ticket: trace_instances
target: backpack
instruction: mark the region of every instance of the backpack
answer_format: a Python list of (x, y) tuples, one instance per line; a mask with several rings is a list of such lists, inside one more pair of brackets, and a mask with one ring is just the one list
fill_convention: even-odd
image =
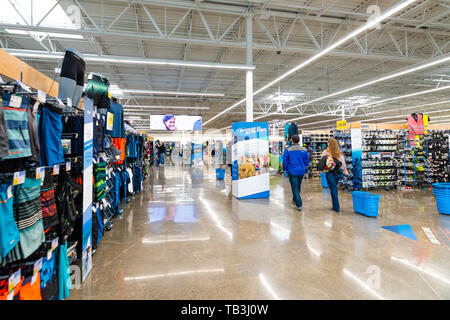
[(333, 172), (337, 171), (342, 167), (342, 163), (338, 159), (334, 158), (330, 155), (326, 155), (328, 156), (323, 156), (320, 160), (318, 165), (318, 169), (322, 171), (329, 172)]

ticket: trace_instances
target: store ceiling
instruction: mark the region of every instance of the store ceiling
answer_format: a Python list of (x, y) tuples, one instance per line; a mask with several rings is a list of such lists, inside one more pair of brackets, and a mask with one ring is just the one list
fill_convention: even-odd
[[(246, 16), (249, 11), (253, 13), (253, 43), (254, 89), (258, 89), (341, 38), (368, 21), (367, 7), (378, 3), (382, 12), (401, 1), (393, 0), (256, 0), (252, 1), (236, 0), (201, 1), (179, 0), (147, 0), (137, 1), (115, 0), (94, 1), (78, 0), (5, 0), (19, 9), (4, 10), (0, 15), (0, 38), (2, 47), (8, 50), (25, 53), (62, 52), (69, 46), (92, 56), (111, 56), (127, 58), (140, 58), (240, 65), (246, 65)], [(278, 105), (285, 109), (303, 102), (308, 102), (406, 68), (421, 64), (450, 54), (450, 0), (417, 0), (399, 13), (384, 21), (381, 28), (369, 30), (255, 96), (255, 118), (277, 111)], [(131, 105), (135, 126), (148, 125), (148, 119), (135, 120), (137, 114), (145, 115), (167, 113), (202, 115), (205, 122), (245, 97), (245, 70), (153, 65), (147, 64), (95, 61), (87, 63), (87, 72), (98, 72), (108, 76), (117, 93), (119, 89), (206, 93), (223, 93), (220, 97), (159, 95), (124, 93), (119, 98), (124, 106)], [(444, 86), (450, 86), (450, 63), (448, 62), (332, 97), (290, 109), (285, 113), (262, 117), (262, 122), (308, 117), (296, 120), (303, 129), (335, 125), (344, 105), (347, 118), (358, 120), (392, 117), (392, 121), (403, 119), (393, 116), (415, 111), (432, 111), (435, 118), (450, 115), (449, 89), (387, 102), (379, 106), (364, 107), (372, 102)], [(60, 67), (61, 59), (50, 59), (44, 56), (20, 58), (54, 79), (59, 79), (54, 69)], [(226, 114), (207, 123), (206, 128), (226, 128), (233, 121), (245, 121), (245, 102)], [(71, 22), (68, 16), (75, 18), (75, 29), (66, 29)], [(158, 108), (158, 106), (176, 106), (185, 108)], [(135, 106), (152, 106), (140, 110)], [(80, 8), (79, 19), (74, 8)], [(54, 9), (41, 21), (54, 4)], [(32, 2), (34, 15), (29, 14)], [(63, 38), (54, 33), (65, 33)], [(48, 38), (42, 39), (47, 33), (51, 33)]]

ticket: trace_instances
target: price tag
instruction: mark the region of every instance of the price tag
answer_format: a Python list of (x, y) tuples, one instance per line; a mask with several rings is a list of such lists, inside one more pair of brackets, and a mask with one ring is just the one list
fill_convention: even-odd
[(114, 114), (109, 112), (107, 112), (107, 123), (106, 130), (111, 131), (113, 130)]
[(52, 240), (52, 244), (51, 249), (53, 252), (58, 246), (58, 238), (56, 238)]
[(72, 99), (69, 97), (67, 97), (67, 106), (72, 107)]
[(46, 93), (40, 90), (38, 90), (38, 92), (37, 97), (39, 102), (45, 103), (46, 101)]
[(18, 171), (20, 172), (15, 172), (13, 176), (13, 185), (17, 185), (22, 184), (26, 181), (25, 180), (26, 171)]
[(34, 265), (33, 271), (33, 275), (31, 281), (31, 287), (34, 284), (37, 279), (37, 277), (39, 273), (42, 268), (42, 258), (38, 260), (37, 260)]
[(14, 274), (13, 274), (9, 277), (8, 282), (8, 290), (9, 292), (13, 291), (15, 286), (14, 281)]
[(53, 175), (58, 175), (59, 173), (60, 166), (59, 164), (55, 164), (53, 167)]
[(9, 106), (12, 107), (16, 108), (20, 108), (22, 103), (22, 97), (14, 95), (11, 95), (10, 100)]
[(7, 295), (7, 300), (13, 300), (14, 296), (14, 289), (13, 291), (9, 292), (8, 297)]
[(8, 199), (12, 197), (13, 196), (12, 193), (12, 186), (10, 185), (7, 189), (7, 197)]
[(66, 162), (66, 171), (70, 171), (71, 169), (71, 162)]
[(50, 261), (52, 257), (52, 250), (50, 250), (52, 249), (48, 250), (47, 255), (47, 261)]
[(36, 179), (39, 180), (39, 179), (43, 179), (43, 174), (45, 177), (45, 167), (39, 167), (37, 168), (36, 169)]
[(21, 269), (20, 269), (14, 273), (9, 277), (8, 284), (8, 290), (9, 292), (13, 291), (15, 286), (20, 282), (21, 274)]
[(115, 156), (116, 160), (120, 160), (120, 156), (118, 155)]
[(345, 120), (341, 120), (343, 121), (337, 121), (337, 128), (338, 130), (342, 130), (347, 129), (347, 121)]

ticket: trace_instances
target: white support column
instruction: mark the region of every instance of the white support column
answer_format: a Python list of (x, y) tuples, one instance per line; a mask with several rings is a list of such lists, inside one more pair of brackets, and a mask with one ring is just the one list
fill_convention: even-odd
[[(247, 70), (246, 75), (246, 122), (253, 122), (253, 70)], [(246, 62), (248, 66), (253, 66), (253, 49), (252, 26), (252, 16), (250, 13), (246, 18), (246, 30), (247, 50), (246, 52), (247, 60)]]

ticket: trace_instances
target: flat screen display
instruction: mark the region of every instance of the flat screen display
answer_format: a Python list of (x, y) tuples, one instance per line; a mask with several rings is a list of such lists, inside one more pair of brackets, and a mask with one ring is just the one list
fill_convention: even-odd
[(172, 115), (150, 115), (150, 130), (182, 131), (202, 130), (202, 116)]

